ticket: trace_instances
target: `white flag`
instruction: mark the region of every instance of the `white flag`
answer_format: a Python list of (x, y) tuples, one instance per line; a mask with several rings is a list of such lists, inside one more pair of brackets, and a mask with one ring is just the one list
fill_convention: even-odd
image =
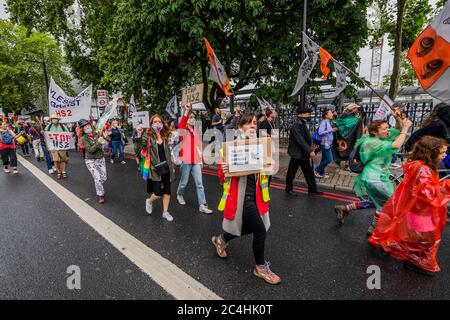
[(176, 119), (177, 117), (178, 111), (178, 107), (176, 95), (174, 95), (170, 100), (167, 105), (166, 108), (167, 113), (172, 117), (170, 118)]
[(293, 96), (303, 87), (316, 64), (318, 60), (318, 54), (320, 46), (314, 42), (303, 32), (303, 46), (305, 53), (306, 58), (302, 63), (300, 67), (298, 72), (296, 84), (290, 96)]
[(332, 93), (328, 95), (324, 95), (324, 98), (333, 98), (337, 96), (344, 90), (347, 85), (347, 79), (346, 81), (347, 74), (347, 70), (342, 66), (334, 61), (333, 61), (335, 69), (336, 79), (336, 83), (335, 92)]
[[(391, 107), (393, 106), (394, 102), (386, 95), (385, 95), (383, 100), (380, 101), (380, 104), (374, 115), (372, 120), (385, 120), (391, 112)], [(389, 105), (386, 103), (387, 101), (389, 104)]]
[(268, 106), (266, 102), (261, 100), (260, 98), (256, 97), (257, 101), (258, 101), (259, 107), (261, 111), (264, 111)]
[(49, 111), (49, 116), (57, 116), (61, 118), (60, 123), (70, 123), (89, 118), (91, 112), (92, 96), (92, 84), (89, 86), (75, 97), (70, 97), (57, 85), (53, 78), (51, 78), (49, 92), (48, 91)]
[(132, 94), (128, 107), (128, 118), (131, 119), (132, 119), (132, 115), (137, 111), (135, 101), (134, 94)]

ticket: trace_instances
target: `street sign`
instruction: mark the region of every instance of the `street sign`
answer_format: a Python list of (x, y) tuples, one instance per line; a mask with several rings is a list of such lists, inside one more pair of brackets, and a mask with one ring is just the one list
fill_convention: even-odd
[(108, 91), (104, 90), (97, 90), (97, 106), (103, 108), (105, 108), (109, 101), (108, 96)]
[(182, 102), (183, 106), (187, 104), (188, 103), (195, 104), (193, 103), (198, 103), (203, 101), (203, 98), (204, 84), (198, 84), (193, 86), (192, 86), (182, 89)]

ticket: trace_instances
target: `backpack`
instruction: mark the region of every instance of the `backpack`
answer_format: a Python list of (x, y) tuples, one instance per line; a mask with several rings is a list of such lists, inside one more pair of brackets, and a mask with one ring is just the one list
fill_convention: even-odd
[(2, 144), (8, 145), (13, 143), (13, 136), (7, 131), (5, 131), (1, 133), (1, 138)]
[(322, 138), (319, 134), (318, 129), (319, 131), (319, 127), (315, 130), (314, 131), (312, 135), (312, 140), (315, 144), (320, 145), (322, 142)]
[(365, 165), (364, 164), (361, 160), (360, 155), (360, 151), (361, 145), (358, 145), (358, 147), (354, 148), (350, 154), (349, 157), (349, 168), (351, 172), (358, 173), (362, 173), (363, 170)]

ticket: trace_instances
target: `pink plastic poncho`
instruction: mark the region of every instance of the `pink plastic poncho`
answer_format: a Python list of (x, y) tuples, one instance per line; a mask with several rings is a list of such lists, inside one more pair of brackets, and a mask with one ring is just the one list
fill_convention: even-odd
[(405, 164), (404, 169), (405, 177), (392, 196), (383, 207), (378, 223), (368, 242), (375, 246), (381, 245), (386, 252), (396, 259), (405, 260), (425, 270), (432, 272), (440, 271), (437, 259), (437, 253), (447, 216), (447, 208), (446, 204), (450, 199), (450, 180), (439, 181), (438, 174), (421, 161), (414, 161)]

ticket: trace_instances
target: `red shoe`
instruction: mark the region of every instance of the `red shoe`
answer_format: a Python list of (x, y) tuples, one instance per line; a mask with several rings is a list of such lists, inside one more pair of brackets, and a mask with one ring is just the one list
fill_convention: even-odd
[(99, 196), (99, 203), (101, 204), (105, 203), (105, 197), (103, 196)]

